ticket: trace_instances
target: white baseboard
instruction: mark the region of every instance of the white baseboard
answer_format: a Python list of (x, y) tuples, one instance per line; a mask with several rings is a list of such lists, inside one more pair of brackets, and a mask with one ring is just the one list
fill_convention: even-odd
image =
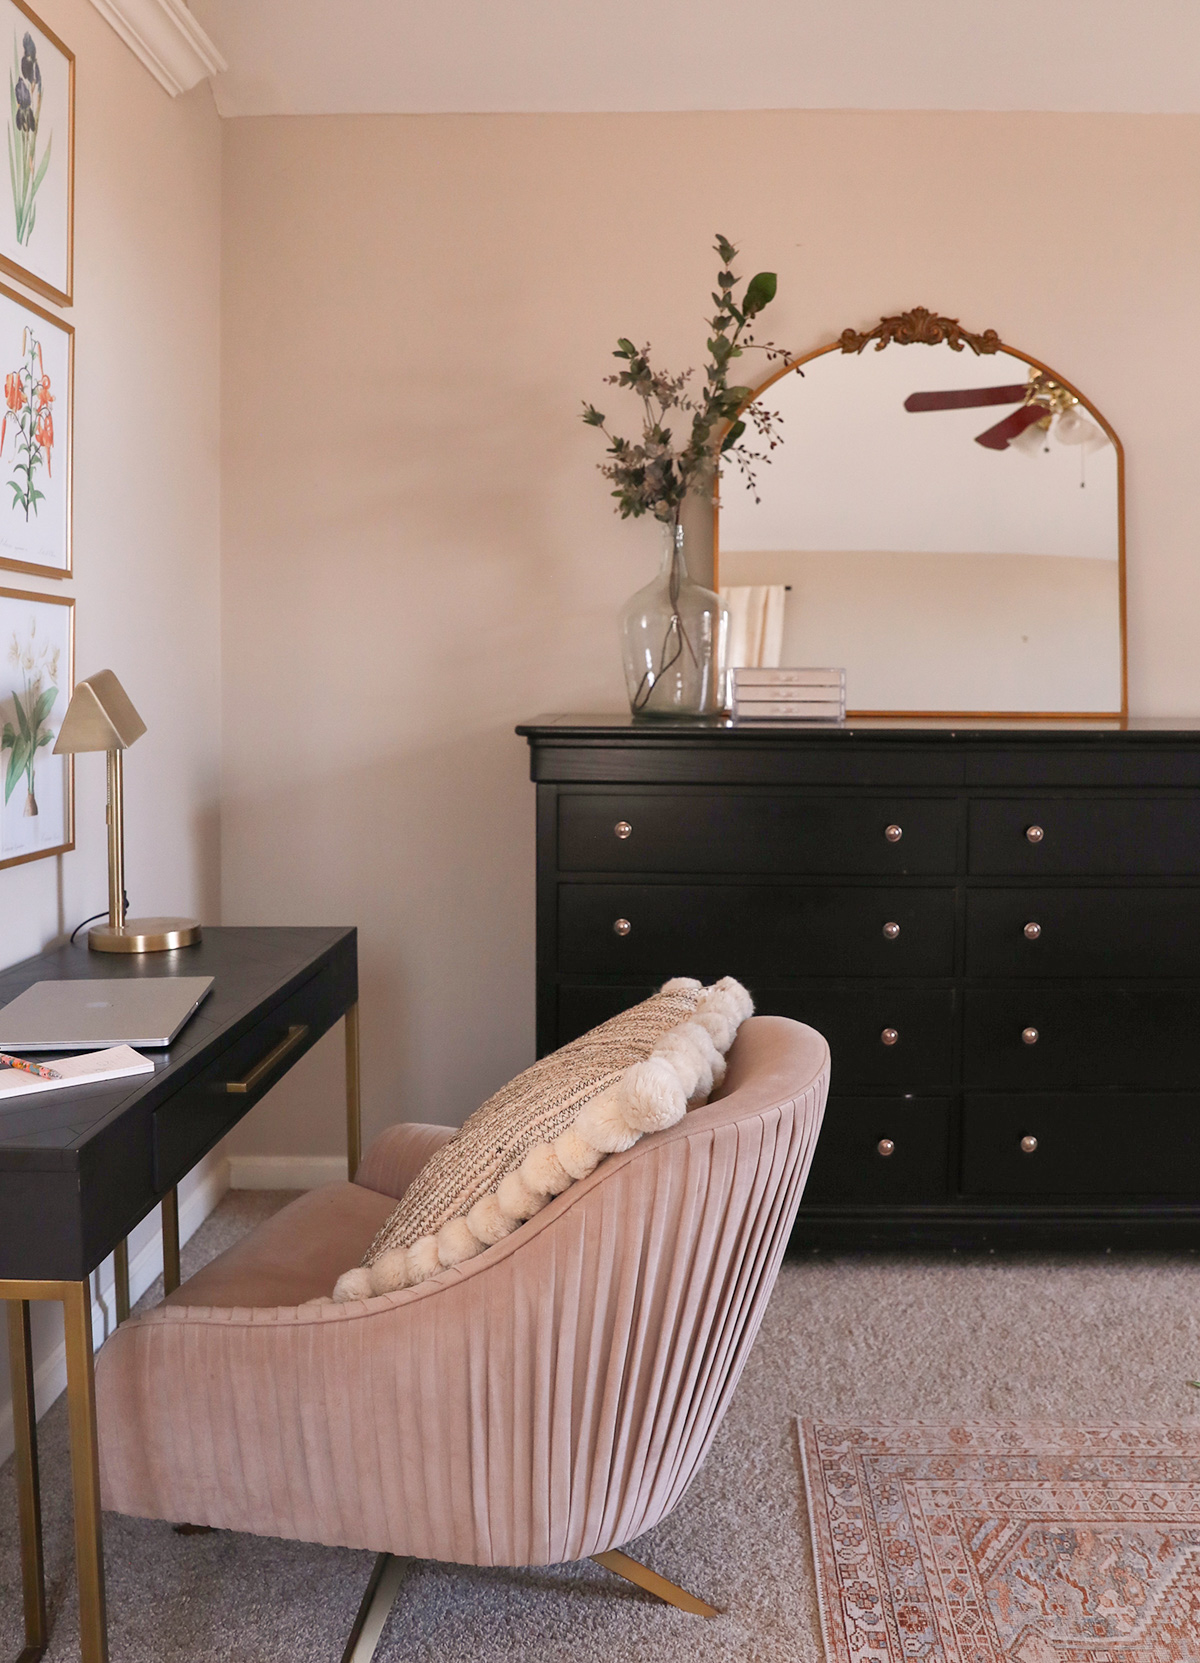
[(347, 1160), (344, 1156), (235, 1155), (229, 1157), (230, 1187), (237, 1190), (311, 1190), (332, 1182), (345, 1181), (347, 1177)]
[[(180, 1195), (179, 1220), (181, 1245), (189, 1239), (217, 1205), (230, 1186), (228, 1157), (215, 1150), (187, 1177), (185, 1194)], [(91, 1278), (93, 1291), (92, 1322), (94, 1345), (97, 1350), (116, 1326), (113, 1262), (109, 1258)], [(45, 1413), (66, 1388), (65, 1342), (60, 1342), (35, 1366), (34, 1377), (38, 1419)], [(156, 1233), (129, 1261), (131, 1304), (141, 1297), (163, 1270), (162, 1237)], [(14, 1451), (12, 1405), (7, 1393), (0, 1403), (0, 1464)]]

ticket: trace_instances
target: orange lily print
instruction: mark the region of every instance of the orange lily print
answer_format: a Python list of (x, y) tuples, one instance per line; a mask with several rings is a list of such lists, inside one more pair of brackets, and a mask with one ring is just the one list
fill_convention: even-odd
[(42, 347), (29, 326), (22, 333), (23, 364), (5, 376), (5, 395), (6, 412), (0, 424), (0, 459), (3, 459), (9, 422), (15, 427), (12, 475), (7, 482), (13, 494), (10, 506), (13, 513), (22, 509), (27, 522), (31, 511), (36, 515), (44, 494), (35, 484), (35, 478), (44, 463), (48, 479), (52, 476), (52, 455), (54, 443), (53, 405), (55, 397), (42, 360)]

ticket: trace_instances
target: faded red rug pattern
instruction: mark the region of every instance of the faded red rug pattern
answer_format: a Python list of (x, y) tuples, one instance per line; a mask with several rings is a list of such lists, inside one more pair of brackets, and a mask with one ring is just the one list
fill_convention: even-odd
[(800, 1432), (825, 1646), (829, 1663), (1200, 1663), (1200, 1428), (891, 1423), (842, 1426), (802, 1422)]

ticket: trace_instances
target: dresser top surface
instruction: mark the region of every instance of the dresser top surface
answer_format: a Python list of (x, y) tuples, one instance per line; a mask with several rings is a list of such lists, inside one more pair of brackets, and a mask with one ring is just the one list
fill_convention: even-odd
[(782, 721), (736, 721), (727, 717), (691, 718), (645, 718), (626, 713), (602, 714), (544, 714), (518, 726), (516, 731), (533, 745), (569, 741), (656, 745), (699, 741), (738, 744), (761, 742), (848, 745), (868, 738), (871, 743), (994, 744), (1039, 746), (1065, 740), (1071, 744), (1138, 745), (1161, 743), (1200, 743), (1200, 716), (1129, 718), (1125, 720), (1026, 720), (937, 717), (923, 718), (891, 717), (853, 718), (840, 725)]

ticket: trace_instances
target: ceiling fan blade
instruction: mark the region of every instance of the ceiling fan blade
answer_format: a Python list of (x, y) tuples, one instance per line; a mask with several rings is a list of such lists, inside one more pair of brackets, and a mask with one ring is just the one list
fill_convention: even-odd
[(1008, 448), (1009, 442), (1050, 413), (1044, 406), (1034, 403), (1014, 412), (981, 434), (976, 436), (975, 442), (986, 448), (1002, 451)]
[(1022, 402), (1027, 390), (1025, 383), (976, 389), (964, 389), (913, 393), (905, 400), (904, 407), (909, 412), (936, 411)]

